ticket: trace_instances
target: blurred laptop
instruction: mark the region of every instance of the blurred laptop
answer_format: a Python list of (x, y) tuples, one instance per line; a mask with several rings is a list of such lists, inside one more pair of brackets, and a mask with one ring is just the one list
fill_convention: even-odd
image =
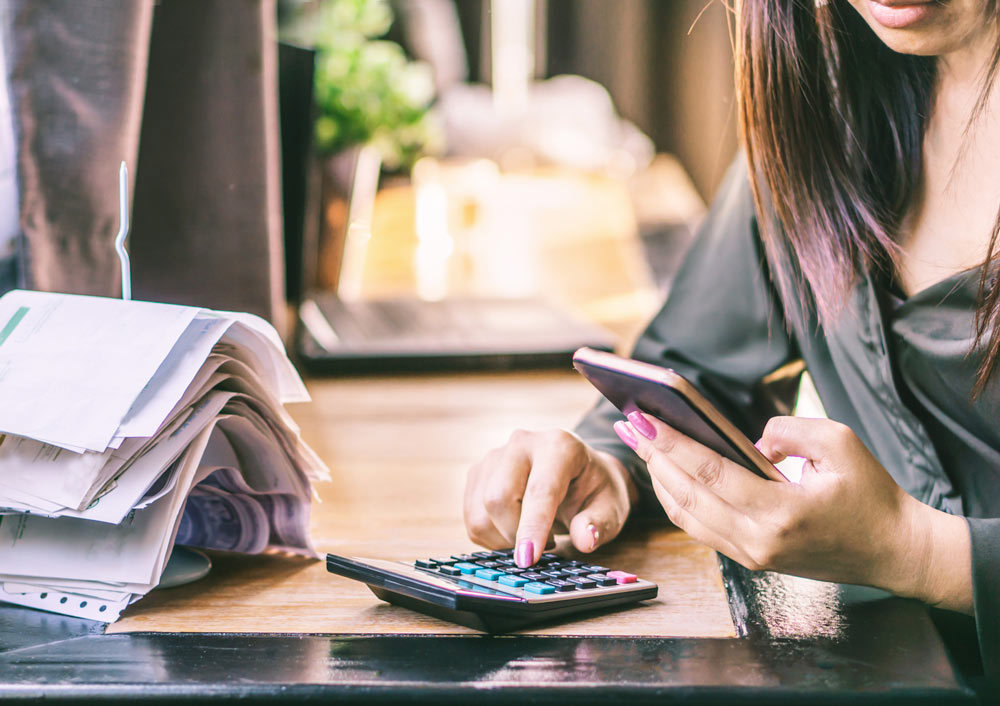
[(328, 373), (569, 367), (573, 351), (583, 345), (610, 350), (615, 342), (610, 334), (538, 299), (448, 298), (438, 301), (401, 299), (344, 301), (331, 292), (305, 297), (299, 309), (301, 327), (297, 343), (301, 361), (313, 370)]
[[(299, 311), (294, 346), (299, 362), (310, 371), (337, 374), (372, 372), (570, 367), (572, 353), (582, 345), (611, 351), (616, 341), (611, 333), (539, 298), (446, 297), (438, 301), (417, 298), (363, 299), (314, 288), (319, 259), (320, 181), (311, 163), (310, 143), (312, 119), (311, 94), (313, 51), (283, 44), (279, 48), (279, 83), (282, 137), (287, 297)], [(346, 197), (348, 207), (339, 281), (358, 278), (363, 262), (363, 245), (370, 225), (379, 168), (362, 154), (352, 166)]]

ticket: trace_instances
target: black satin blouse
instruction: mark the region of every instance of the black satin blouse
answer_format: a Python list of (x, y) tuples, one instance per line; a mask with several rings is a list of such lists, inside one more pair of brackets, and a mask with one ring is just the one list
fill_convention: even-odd
[[(776, 369), (802, 359), (831, 418), (849, 425), (906, 492), (935, 508), (966, 517), (971, 535), (975, 618), (986, 673), (1000, 675), (1000, 375), (995, 375), (985, 392), (972, 401), (978, 358), (970, 355), (979, 269), (956, 274), (906, 299), (892, 301), (889, 288), (867, 273), (860, 276), (836, 325), (824, 328), (804, 302), (780, 300), (761, 242), (744, 160), (740, 160), (730, 171), (676, 279), (666, 302), (637, 343), (634, 358), (673, 368), (695, 384), (752, 439), (757, 439), (769, 417), (785, 412), (792, 402), (793, 385), (777, 395), (761, 381)], [(650, 506), (656, 504), (644, 464), (618, 439), (610, 426), (622, 415), (604, 401), (581, 421), (577, 433), (593, 446), (611, 452), (629, 468)]]

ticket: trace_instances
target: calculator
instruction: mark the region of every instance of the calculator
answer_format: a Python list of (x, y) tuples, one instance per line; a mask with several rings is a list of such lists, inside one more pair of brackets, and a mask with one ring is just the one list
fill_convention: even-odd
[(656, 597), (657, 585), (628, 572), (577, 560), (568, 560), (552, 553), (544, 553), (538, 563), (525, 569), (518, 568), (513, 558), (513, 549), (481, 551), (406, 562), (327, 555), (327, 569), (332, 573), (366, 583), (376, 596), (382, 600), (476, 629), (493, 633), (506, 632), (537, 623), (561, 620), (578, 613), (616, 607)]

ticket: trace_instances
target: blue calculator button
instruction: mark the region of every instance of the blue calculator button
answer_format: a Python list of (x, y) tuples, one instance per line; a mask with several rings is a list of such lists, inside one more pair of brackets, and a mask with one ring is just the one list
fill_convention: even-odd
[(489, 581), (495, 581), (499, 577), (503, 575), (503, 572), (492, 569), (485, 568), (481, 568), (475, 571), (475, 576)]
[(483, 568), (475, 564), (467, 562), (459, 562), (454, 565), (454, 567), (460, 570), (464, 574), (472, 574)]
[(498, 583), (500, 584), (517, 588), (529, 583), (529, 581), (519, 576), (514, 575), (504, 574), (497, 579)]
[(538, 594), (550, 594), (555, 592), (555, 587), (542, 582), (529, 582), (523, 586), (523, 590)]

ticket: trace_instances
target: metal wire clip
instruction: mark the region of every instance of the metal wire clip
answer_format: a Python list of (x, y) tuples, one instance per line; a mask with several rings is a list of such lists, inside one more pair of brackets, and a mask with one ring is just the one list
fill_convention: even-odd
[(121, 263), (122, 285), (122, 300), (131, 300), (131, 280), (129, 255), (125, 247), (125, 240), (129, 230), (128, 213), (128, 171), (125, 161), (121, 161), (119, 176), (120, 216), (120, 228), (115, 239), (115, 248)]

